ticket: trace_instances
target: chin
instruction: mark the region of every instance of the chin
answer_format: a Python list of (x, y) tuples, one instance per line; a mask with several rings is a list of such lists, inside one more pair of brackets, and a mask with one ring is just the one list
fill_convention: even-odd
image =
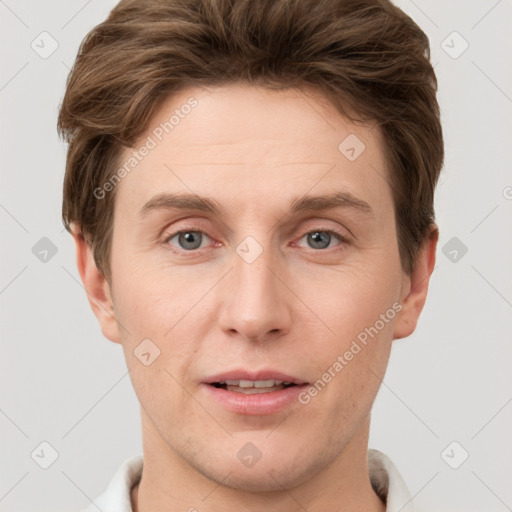
[(251, 476), (247, 475), (245, 478), (238, 475), (232, 475), (222, 483), (226, 486), (238, 490), (246, 492), (263, 493), (279, 492), (285, 489), (290, 489), (300, 484), (300, 482), (297, 483), (289, 482), (281, 477), (281, 474), (274, 477), (268, 474), (264, 475)]
[(261, 459), (251, 468), (244, 467), (238, 460), (233, 465), (232, 460), (224, 462), (218, 460), (214, 467), (210, 464), (201, 467), (196, 463), (195, 468), (209, 479), (220, 485), (243, 491), (256, 493), (282, 491), (284, 489), (292, 489), (304, 483), (316, 475), (327, 462), (319, 458), (315, 460), (306, 460), (297, 453), (288, 460), (282, 460), (283, 451), (279, 451), (273, 462), (267, 455), (266, 460)]
[(247, 470), (240, 471), (240, 468), (233, 468), (229, 477), (222, 481), (222, 484), (231, 488), (247, 492), (262, 493), (279, 492), (285, 489), (291, 489), (298, 486), (308, 480), (309, 472), (302, 470), (300, 474), (282, 470), (267, 471), (263, 468), (256, 470), (255, 468)]

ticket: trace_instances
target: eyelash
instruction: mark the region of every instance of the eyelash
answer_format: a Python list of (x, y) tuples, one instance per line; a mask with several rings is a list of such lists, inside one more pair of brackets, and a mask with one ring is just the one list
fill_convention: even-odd
[[(342, 244), (348, 244), (349, 240), (343, 235), (336, 230), (330, 229), (314, 228), (302, 234), (299, 238), (300, 240), (309, 234), (316, 233), (316, 232), (327, 233), (334, 236)], [(213, 239), (206, 232), (200, 229), (189, 229), (185, 228), (175, 232), (165, 237), (164, 243), (170, 246), (169, 241), (177, 235), (189, 232), (198, 233), (202, 234), (211, 239)], [(173, 251), (181, 253), (190, 253), (188, 254), (198, 253), (202, 249), (194, 249), (190, 250), (182, 249), (171, 246)], [(326, 252), (330, 250), (336, 250), (337, 246), (333, 248), (319, 249), (308, 248), (312, 251), (317, 252)]]

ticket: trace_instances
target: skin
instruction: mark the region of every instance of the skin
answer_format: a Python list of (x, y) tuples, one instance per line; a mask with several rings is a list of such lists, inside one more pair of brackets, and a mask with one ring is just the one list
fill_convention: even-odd
[[(111, 258), (112, 286), (95, 267), (91, 249), (74, 225), (78, 269), (105, 338), (122, 345), (132, 381), (141, 406), (144, 456), (144, 469), (140, 484), (132, 493), (134, 510), (141, 512), (189, 510), (258, 511), (386, 510), (370, 485), (366, 460), (371, 408), (386, 368), (393, 340), (412, 334), (426, 298), (430, 274), (434, 270), (437, 228), (426, 238), (410, 276), (403, 272), (400, 262), (392, 196), (378, 129), (370, 125), (352, 125), (318, 92), (310, 88), (273, 91), (243, 83), (206, 88), (191, 87), (167, 99), (159, 108), (136, 148), (193, 95), (199, 104), (117, 185)], [(201, 382), (207, 377), (232, 368), (273, 368), (314, 384), (360, 334), (395, 304), (403, 309), (305, 406), (298, 401), (281, 413), (259, 416), (232, 413), (208, 398)], [(152, 210), (142, 218), (139, 211), (150, 198), (162, 193), (191, 193), (215, 199), (224, 210), (218, 215), (202, 211)], [(290, 214), (293, 199), (346, 191), (371, 206), (371, 215), (347, 208)], [(337, 147), (351, 133), (365, 143), (365, 151), (354, 161), (349, 161)], [(264, 249), (260, 256), (249, 265), (235, 249), (249, 235)], [(142, 340), (150, 338), (161, 354), (147, 367), (133, 355)], [(186, 251), (175, 232), (204, 230), (200, 248)], [(250, 441), (263, 455), (250, 469), (236, 457), (239, 450)], [(312, 244), (308, 232), (337, 230), (347, 241), (332, 236), (323, 249)]]

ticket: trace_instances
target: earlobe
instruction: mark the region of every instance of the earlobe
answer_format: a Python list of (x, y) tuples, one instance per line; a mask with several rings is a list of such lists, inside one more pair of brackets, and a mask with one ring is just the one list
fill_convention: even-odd
[(90, 306), (99, 322), (103, 335), (108, 339), (116, 343), (121, 343), (121, 339), (119, 333), (119, 326), (114, 313), (113, 301), (110, 290), (109, 284), (103, 273), (98, 269), (94, 259), (92, 248), (90, 244), (84, 237), (80, 228), (81, 227), (74, 223), (70, 225), (72, 234), (75, 243), (76, 253), (76, 260), (77, 266)]
[(433, 225), (422, 246), (417, 256), (414, 268), (410, 276), (406, 279), (401, 302), (402, 309), (396, 319), (393, 338), (396, 339), (405, 338), (413, 333), (426, 300), (430, 278), (435, 265), (436, 255), (436, 250), (439, 234), (437, 226)]

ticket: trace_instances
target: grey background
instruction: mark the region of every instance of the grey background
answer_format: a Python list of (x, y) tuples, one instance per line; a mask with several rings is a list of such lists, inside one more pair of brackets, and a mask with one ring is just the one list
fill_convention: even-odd
[[(374, 407), (370, 445), (390, 455), (412, 491), (417, 511), (512, 511), (511, 402), (512, 223), (511, 122), (512, 103), (511, 0), (401, 1), (397, 2), (429, 35), (439, 86), (446, 146), (446, 161), (437, 193), (436, 208), (441, 237), (427, 305), (415, 333), (408, 339), (395, 341), (390, 365)], [(120, 347), (103, 338), (78, 277), (72, 240), (60, 222), (61, 191), (66, 148), (56, 135), (56, 116), (68, 73), (81, 40), (92, 27), (103, 20), (116, 1), (84, 0), (0, 0), (1, 73), (0, 78), (1, 124), (1, 165), (0, 222), (2, 245), (0, 285), (1, 329), (1, 420), (0, 511), (78, 511), (102, 491), (123, 459), (142, 452), (139, 410)], [(30, 45), (39, 45), (39, 52), (51, 50), (51, 40), (40, 35), (45, 30), (59, 45), (53, 54), (43, 59)], [(49, 442), (59, 456), (47, 470), (39, 466), (51, 461), (51, 449), (39, 443)], [(462, 55), (463, 41), (454, 30), (470, 45)]]

